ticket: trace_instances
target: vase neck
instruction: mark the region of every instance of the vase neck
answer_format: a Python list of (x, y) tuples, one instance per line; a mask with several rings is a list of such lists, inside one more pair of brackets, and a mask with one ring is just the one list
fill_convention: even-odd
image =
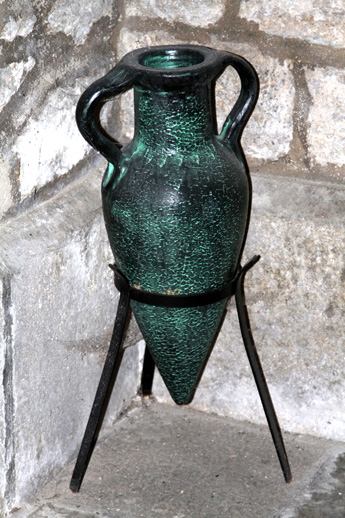
[(134, 87), (135, 105), (135, 137), (140, 142), (148, 146), (162, 147), (166, 149), (178, 151), (191, 151), (211, 137), (214, 133), (212, 104), (209, 85), (181, 91), (155, 91), (141, 87)]

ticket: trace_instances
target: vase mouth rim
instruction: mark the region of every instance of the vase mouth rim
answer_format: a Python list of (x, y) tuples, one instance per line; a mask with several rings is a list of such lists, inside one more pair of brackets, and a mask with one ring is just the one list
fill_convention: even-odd
[(146, 78), (146, 80), (153, 80), (156, 84), (163, 83), (168, 83), (172, 84), (176, 81), (181, 82), (181, 79), (185, 81), (194, 80), (199, 76), (206, 76), (211, 79), (220, 71), (224, 62), (224, 57), (229, 53), (203, 46), (195, 45), (164, 45), (162, 46), (151, 46), (138, 49), (126, 54), (121, 61), (124, 66), (134, 69), (136, 73)]
[(190, 68), (195, 69), (196, 66), (205, 62), (205, 54), (199, 50), (192, 49), (184, 47), (182, 48), (173, 48), (169, 47), (167, 48), (161, 48), (149, 50), (141, 54), (138, 58), (138, 63), (147, 68), (163, 71), (166, 70), (173, 71), (171, 70)]

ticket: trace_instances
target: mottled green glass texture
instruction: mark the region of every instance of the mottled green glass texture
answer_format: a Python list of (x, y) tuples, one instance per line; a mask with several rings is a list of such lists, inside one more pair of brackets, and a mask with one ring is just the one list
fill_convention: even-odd
[[(115, 169), (110, 163), (104, 178), (102, 191), (105, 221), (116, 264), (126, 276), (132, 286), (151, 292), (169, 294), (198, 294), (214, 290), (223, 286), (235, 276), (245, 236), (249, 206), (249, 181), (244, 165), (231, 148), (231, 144), (214, 133), (211, 80), (200, 84), (191, 84), (179, 89), (164, 90), (148, 86), (134, 85), (135, 107), (135, 134), (132, 142), (122, 150), (120, 162)], [(179, 404), (187, 404), (192, 397), (206, 358), (213, 345), (226, 305), (225, 300), (211, 305), (188, 308), (163, 308), (132, 301), (133, 312), (156, 364), (174, 401)], [(149, 65), (167, 68), (167, 55), (160, 58), (153, 56)], [(185, 56), (183, 63), (193, 58)]]

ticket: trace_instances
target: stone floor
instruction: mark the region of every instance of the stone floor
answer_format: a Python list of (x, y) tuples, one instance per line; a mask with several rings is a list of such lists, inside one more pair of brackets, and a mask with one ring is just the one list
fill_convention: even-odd
[(345, 443), (334, 442), (307, 436), (283, 434), (293, 474), (293, 481), (288, 485), (284, 481), (268, 429), (264, 427), (198, 412), (187, 407), (169, 406), (148, 400), (141, 406), (130, 410), (115, 426), (113, 434), (96, 447), (79, 493), (72, 493), (68, 488), (73, 466), (73, 462), (41, 491), (35, 499), (13, 514), (14, 518), (194, 518), (331, 518), (345, 518)]

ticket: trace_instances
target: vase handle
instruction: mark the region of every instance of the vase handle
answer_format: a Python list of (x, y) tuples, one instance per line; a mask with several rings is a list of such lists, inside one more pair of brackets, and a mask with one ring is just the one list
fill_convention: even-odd
[(236, 153), (240, 155), (241, 161), (244, 161), (244, 156), (240, 142), (243, 131), (255, 107), (259, 93), (259, 79), (255, 70), (249, 62), (240, 56), (228, 52), (224, 52), (224, 67), (231, 66), (237, 71), (241, 81), (241, 89), (240, 94), (233, 108), (225, 121), (219, 137), (230, 144)]
[(115, 165), (118, 163), (121, 157), (121, 153), (119, 145), (109, 137), (100, 125), (99, 120), (99, 110), (103, 102), (127, 90), (132, 86), (134, 78), (133, 72), (128, 70), (121, 62), (103, 77), (93, 83), (87, 88), (78, 101), (76, 112), (76, 119), (79, 130), (87, 142), (98, 151), (111, 163)]

